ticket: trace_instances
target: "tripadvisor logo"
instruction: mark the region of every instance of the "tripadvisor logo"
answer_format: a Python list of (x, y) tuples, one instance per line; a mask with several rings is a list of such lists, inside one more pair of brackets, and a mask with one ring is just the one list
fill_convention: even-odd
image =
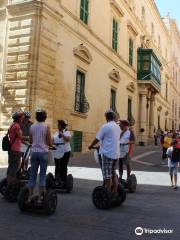
[(135, 230), (135, 234), (141, 236), (139, 235), (146, 234), (171, 234), (175, 231), (172, 229), (164, 229), (166, 228), (160, 229), (162, 228), (154, 229), (144, 228), (140, 227), (136, 227)]

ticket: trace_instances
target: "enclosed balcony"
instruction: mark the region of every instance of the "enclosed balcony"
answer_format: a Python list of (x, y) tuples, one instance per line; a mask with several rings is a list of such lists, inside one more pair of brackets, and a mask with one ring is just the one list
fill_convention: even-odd
[(161, 64), (159, 60), (152, 49), (148, 49), (140, 48), (138, 50), (138, 64), (137, 75), (138, 83), (141, 84), (146, 84), (150, 85), (158, 92), (159, 92), (161, 83), (161, 74), (160, 70)]

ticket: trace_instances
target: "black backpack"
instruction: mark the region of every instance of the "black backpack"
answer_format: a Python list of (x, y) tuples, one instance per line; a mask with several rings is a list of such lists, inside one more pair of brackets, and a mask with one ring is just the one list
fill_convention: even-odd
[[(10, 151), (11, 150), (11, 146), (14, 144), (16, 137), (14, 139), (12, 145), (10, 142), (9, 133), (9, 129), (7, 133), (3, 138), (2, 141), (2, 150), (5, 151)], [(10, 128), (11, 130), (12, 125)]]
[(9, 138), (9, 134), (7, 131), (7, 134), (3, 137), (2, 142), (2, 150), (5, 151), (9, 151), (11, 148), (10, 139)]
[(174, 163), (176, 163), (180, 161), (180, 149), (176, 148), (174, 148), (172, 152), (171, 162), (172, 161)]

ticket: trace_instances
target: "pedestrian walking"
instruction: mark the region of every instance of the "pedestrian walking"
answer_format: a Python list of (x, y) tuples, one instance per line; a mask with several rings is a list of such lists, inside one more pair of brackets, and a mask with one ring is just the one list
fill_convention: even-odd
[(172, 133), (168, 132), (165, 132), (164, 138), (162, 144), (162, 159), (161, 164), (164, 165), (165, 165), (165, 161), (167, 158), (167, 150), (171, 145), (173, 139), (172, 138)]
[(180, 149), (176, 148), (177, 141), (175, 140), (174, 139), (171, 145), (172, 146), (167, 149), (168, 163), (170, 178), (171, 182), (171, 186), (175, 189), (177, 189), (178, 188), (177, 183), (178, 164), (180, 160)]

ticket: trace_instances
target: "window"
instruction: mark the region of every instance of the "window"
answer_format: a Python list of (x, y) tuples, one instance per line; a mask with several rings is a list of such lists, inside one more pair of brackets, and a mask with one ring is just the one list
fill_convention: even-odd
[(89, 8), (89, 0), (81, 0), (80, 9), (80, 19), (86, 24), (88, 24)]
[(129, 63), (132, 67), (133, 63), (133, 41), (131, 37), (129, 40)]
[(128, 98), (128, 119), (127, 117), (128, 121), (132, 122), (131, 121), (132, 117), (132, 99)]
[(112, 37), (112, 47), (117, 53), (118, 43), (118, 22), (114, 19), (113, 18), (113, 22)]
[(116, 112), (116, 90), (112, 89), (111, 90), (111, 94), (110, 103), (110, 107), (112, 110)]
[(76, 75), (76, 83), (75, 100), (75, 111), (84, 113), (84, 106), (85, 90), (85, 73), (81, 72), (82, 71), (77, 70)]

